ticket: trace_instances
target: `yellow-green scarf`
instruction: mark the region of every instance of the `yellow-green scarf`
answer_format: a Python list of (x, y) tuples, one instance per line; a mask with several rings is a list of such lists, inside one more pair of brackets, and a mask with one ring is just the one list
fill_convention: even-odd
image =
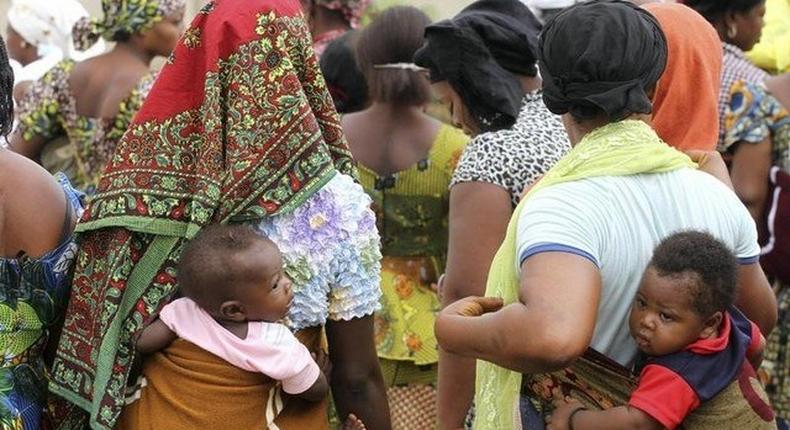
[[(505, 238), (492, 263), (488, 277), (486, 296), (501, 297), (506, 305), (517, 301), (520, 283), (514, 262), (516, 257), (516, 235), (519, 216), (529, 198), (541, 190), (560, 183), (602, 176), (623, 176), (644, 173), (657, 173), (697, 166), (689, 157), (664, 143), (650, 126), (641, 121), (625, 120), (599, 128), (588, 134), (535, 185), (514, 211)], [(488, 362), (478, 361), (475, 400), (476, 409), (475, 430), (506, 430), (520, 428), (518, 404), (522, 375)]]

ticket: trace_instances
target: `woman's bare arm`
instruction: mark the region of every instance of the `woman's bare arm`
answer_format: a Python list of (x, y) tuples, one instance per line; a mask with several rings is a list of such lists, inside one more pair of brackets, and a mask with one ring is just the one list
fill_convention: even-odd
[[(483, 296), (485, 289), (487, 276), (491, 262), (505, 235), (506, 228), (512, 212), (510, 197), (507, 191), (495, 185), (481, 182), (470, 182), (454, 185), (450, 193), (449, 239), (447, 263), (442, 293), (442, 305), (446, 306), (460, 299), (470, 296)], [(462, 427), (473, 398), (475, 374), (475, 360), (449, 353), (440, 348), (439, 355), (438, 386), (438, 404), (439, 426), (440, 430), (450, 430)]]
[[(45, 254), (58, 246), (63, 240), (65, 220), (68, 204), (62, 188), (51, 174), (32, 161), (5, 149), (0, 149), (0, 205), (2, 205), (2, 234), (0, 234), (0, 253), (3, 257), (14, 258), (21, 250), (31, 257), (37, 257)], [(76, 219), (71, 218), (69, 227), (73, 228)]]
[(768, 177), (772, 162), (772, 142), (770, 137), (759, 143), (752, 143), (740, 142), (737, 146), (731, 162), (731, 177), (735, 192), (745, 205), (756, 222), (761, 222), (768, 194)]
[(520, 301), (506, 306), (500, 310), (475, 317), (462, 316), (463, 303), (478, 300), (474, 298), (465, 299), (443, 310), (437, 318), (436, 327), (437, 338), (442, 348), (459, 355), (485, 360), (522, 373), (544, 373), (564, 368), (582, 355), (589, 345), (594, 331), (601, 290), (601, 279), (599, 269), (586, 258), (563, 252), (549, 252), (535, 255), (527, 259), (522, 265)]
[(391, 428), (390, 417), (385, 387), (381, 373), (374, 341), (373, 316), (368, 316), (347, 321), (327, 321), (326, 330), (329, 346), (329, 356), (332, 362), (332, 375), (330, 384), (339, 416), (342, 421), (351, 414), (359, 418), (369, 430), (387, 430)]
[(790, 110), (790, 73), (785, 73), (781, 75), (771, 77), (764, 82), (769, 92), (780, 101), (787, 110)]
[(738, 269), (736, 305), (744, 314), (758, 326), (764, 336), (768, 336), (774, 328), (777, 322), (778, 316), (778, 307), (775, 295), (759, 263), (745, 265), (740, 265)]
[(46, 142), (42, 138), (35, 136), (28, 140), (24, 138), (21, 131), (17, 128), (11, 135), (9, 139), (9, 149), (18, 154), (35, 161), (38, 161), (43, 147)]

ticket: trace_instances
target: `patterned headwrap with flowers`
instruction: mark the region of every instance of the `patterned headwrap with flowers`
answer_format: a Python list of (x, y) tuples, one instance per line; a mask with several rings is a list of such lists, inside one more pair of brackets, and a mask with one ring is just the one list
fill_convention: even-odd
[(331, 10), (338, 10), (342, 12), (352, 29), (358, 28), (362, 17), (370, 2), (370, 0), (315, 0), (315, 4)]
[(167, 16), (177, 11), (184, 9), (186, 5), (185, 0), (102, 0), (103, 18), (83, 18), (75, 24), (72, 35), (77, 49), (84, 50), (96, 43), (101, 38), (111, 41), (120, 33), (134, 34), (146, 30)]

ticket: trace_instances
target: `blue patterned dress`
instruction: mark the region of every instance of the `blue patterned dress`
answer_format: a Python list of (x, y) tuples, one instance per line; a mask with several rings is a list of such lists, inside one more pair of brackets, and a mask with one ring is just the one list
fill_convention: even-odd
[(59, 174), (56, 178), (66, 194), (69, 207), (64, 223), (63, 239), (58, 247), (39, 258), (34, 259), (23, 256), (13, 259), (0, 259), (0, 347), (2, 363), (0, 367), (0, 430), (36, 430), (49, 427), (46, 417), (47, 371), (43, 357), (49, 336), (49, 330), (63, 312), (70, 288), (69, 274), (77, 247), (71, 238), (70, 223), (72, 215), (81, 211), (81, 194), (72, 188), (65, 176)]

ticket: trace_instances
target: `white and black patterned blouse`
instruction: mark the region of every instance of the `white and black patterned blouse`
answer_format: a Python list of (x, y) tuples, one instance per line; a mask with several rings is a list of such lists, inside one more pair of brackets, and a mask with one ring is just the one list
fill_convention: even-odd
[(510, 195), (513, 206), (517, 205), (524, 189), (546, 173), (571, 148), (566, 132), (559, 116), (553, 114), (544, 106), (541, 90), (525, 95), (516, 123), (509, 129), (481, 134), (474, 138), (466, 148), (456, 169), (450, 186), (465, 182), (485, 182), (499, 186), (507, 190)]

